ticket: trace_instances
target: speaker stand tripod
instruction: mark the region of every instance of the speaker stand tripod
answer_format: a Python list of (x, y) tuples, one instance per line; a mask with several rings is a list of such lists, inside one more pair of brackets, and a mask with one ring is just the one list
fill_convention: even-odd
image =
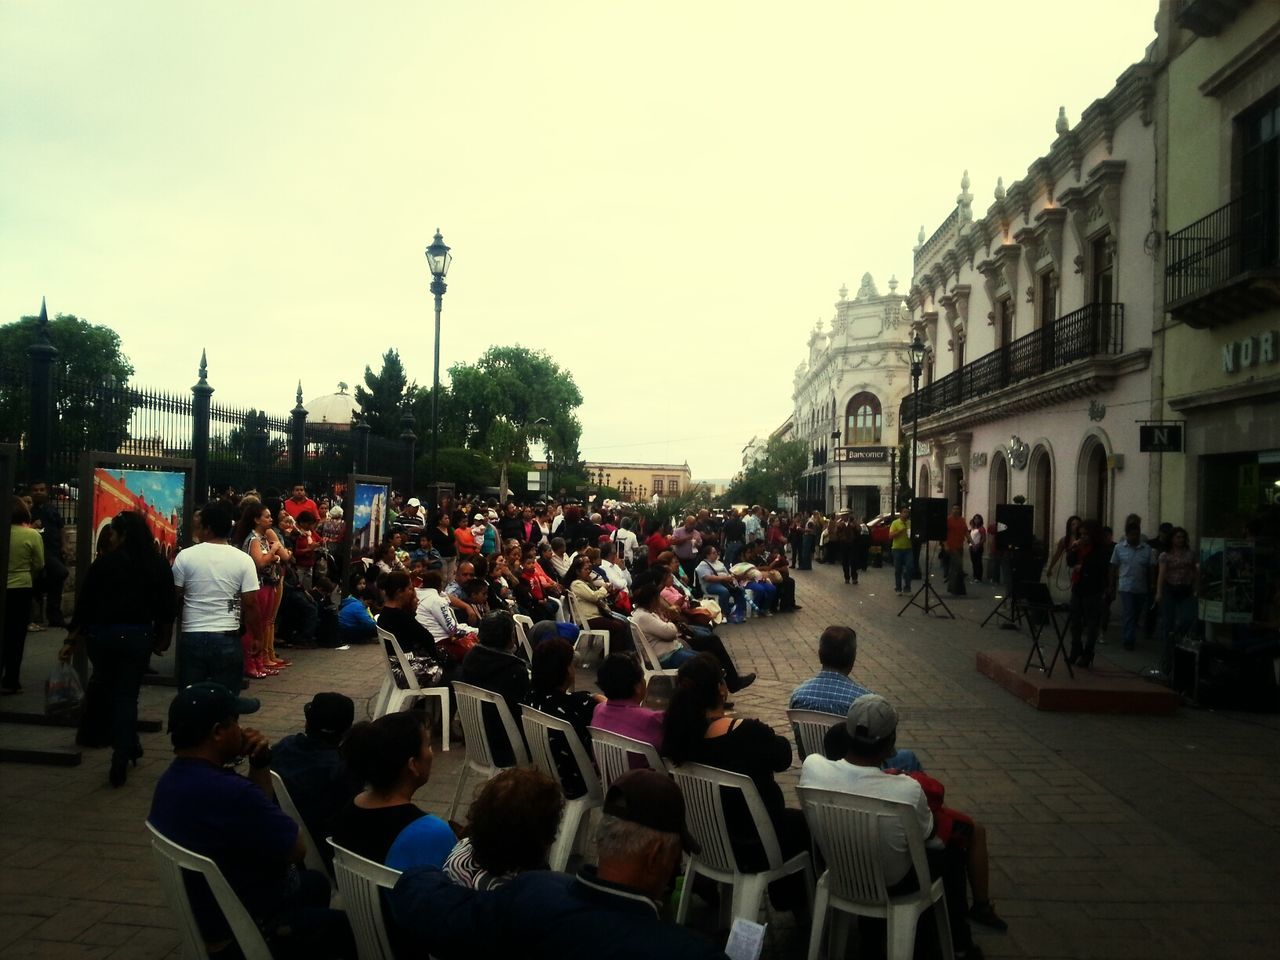
[(901, 616), (910, 606), (917, 606), (926, 614), (931, 614), (940, 606), (947, 616), (955, 620), (955, 616), (932, 586), (930, 579), (931, 563), (931, 541), (926, 540), (925, 545), (926, 561), (922, 585), (910, 598), (897, 615)]
[(1012, 587), (1004, 594), (995, 608), (989, 613), (980, 626), (984, 627), (994, 618), (998, 618), (1001, 622), (999, 626), (1003, 629), (1018, 629), (1023, 613), (1014, 597)]

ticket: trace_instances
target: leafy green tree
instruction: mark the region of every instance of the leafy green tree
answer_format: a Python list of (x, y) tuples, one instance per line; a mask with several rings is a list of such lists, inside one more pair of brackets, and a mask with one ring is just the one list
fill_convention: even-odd
[[(438, 449), (438, 460), (441, 477), (454, 482), (459, 491), (475, 492), (494, 485), (498, 475), (498, 467), (483, 451), (450, 447)], [(416, 475), (423, 477), (428, 476), (430, 465), (430, 451), (428, 449), (419, 456)]]
[(395, 347), (390, 349), (383, 355), (381, 371), (376, 374), (367, 365), (364, 374), (364, 387), (356, 385), (355, 396), (363, 417), (370, 427), (374, 435), (391, 438), (398, 437), (401, 431), (400, 421), (405, 409), (412, 406), (419, 391), (417, 385), (408, 380), (404, 366)]
[[(59, 314), (48, 323), (49, 339), (58, 352), (53, 367), (56, 436), (59, 447), (65, 450), (97, 450), (114, 451), (129, 437), (129, 424), (136, 404), (125, 387), (135, 368), (122, 351), (120, 336), (112, 329), (69, 314)], [(0, 442), (20, 442), (28, 429), (31, 415), (28, 349), (39, 336), (39, 317), (25, 316), (15, 322), (0, 325)]]
[(726, 504), (763, 504), (774, 505), (780, 495), (795, 495), (802, 483), (803, 476), (808, 464), (809, 452), (804, 440), (781, 440), (775, 437), (770, 439), (760, 459), (736, 476), (721, 499)]

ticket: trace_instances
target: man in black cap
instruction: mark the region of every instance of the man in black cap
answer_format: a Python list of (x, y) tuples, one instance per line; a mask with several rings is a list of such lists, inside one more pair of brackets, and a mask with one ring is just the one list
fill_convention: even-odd
[[(176, 757), (157, 783), (148, 822), (164, 836), (183, 847), (211, 858), (263, 931), (276, 957), (355, 957), (354, 940), (344, 914), (328, 909), (330, 886), (325, 876), (298, 868), (307, 850), (297, 825), (275, 805), (270, 770), (272, 755), (268, 739), (255, 729), (240, 727), (239, 717), (259, 710), (259, 700), (239, 697), (219, 684), (207, 682), (190, 685), (179, 691), (169, 708), (169, 730)], [(204, 881), (194, 879), (189, 886), (193, 910), (212, 957), (234, 948), (231, 932)], [(248, 758), (248, 777), (238, 775), (231, 767), (242, 758)]]
[(687, 830), (683, 797), (670, 778), (651, 770), (633, 770), (614, 781), (607, 794), (597, 835), (598, 867), (584, 867), (577, 876), (540, 871), (523, 873), (496, 890), (479, 891), (455, 885), (434, 866), (407, 871), (390, 894), (389, 901), (395, 920), (423, 951), (442, 958), (483, 956), (597, 960), (604, 943), (611, 958), (724, 959), (724, 953), (697, 932), (661, 921), (658, 908), (668, 894), (683, 852), (699, 853), (699, 846)]
[(332, 862), (332, 848), (323, 840), (332, 834), (332, 820), (363, 787), (362, 783), (348, 771), (339, 754), (339, 745), (354, 721), (354, 704), (351, 698), (336, 692), (320, 692), (304, 707), (305, 731), (284, 737), (272, 748), (272, 766), (282, 779), (326, 865)]

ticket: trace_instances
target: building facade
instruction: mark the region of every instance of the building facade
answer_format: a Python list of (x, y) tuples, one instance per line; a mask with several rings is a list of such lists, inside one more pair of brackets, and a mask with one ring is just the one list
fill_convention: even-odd
[(896, 278), (889, 281), (889, 293), (881, 296), (869, 272), (852, 300), (842, 286), (828, 333), (823, 333), (821, 320), (808, 339), (808, 358), (796, 368), (793, 396), (793, 436), (804, 439), (810, 447), (810, 464), (799, 497), (798, 508), (831, 512), (846, 506), (858, 517), (874, 516), (892, 509), (898, 408), (910, 387), (907, 325), (903, 322)]
[(1163, 319), (1155, 341), (1156, 392), (1150, 417), (1170, 427), (1161, 438), (1176, 437), (1182, 450), (1158, 454), (1152, 477), (1160, 518), (1187, 527), (1193, 537), (1242, 537), (1280, 501), (1280, 4), (1245, 0), (1192, 0), (1179, 4), (1161, 4), (1157, 46), (1164, 63), (1158, 100), (1164, 194)]
[(687, 492), (691, 484), (691, 471), (687, 462), (680, 464), (660, 464), (586, 461), (586, 472), (589, 482), (617, 489), (624, 499), (643, 500), (654, 496), (667, 497)]
[(1155, 188), (1154, 65), (1148, 60), (1126, 69), (1110, 92), (1089, 106), (1074, 129), (1060, 110), (1052, 147), (1007, 189), (999, 180), (987, 214), (974, 217), (967, 171), (955, 207), (927, 240), (921, 228), (908, 302), (913, 333), (920, 333), (927, 350), (918, 403), (907, 397), (900, 424), (908, 437), (917, 417), (921, 444), (914, 481), (917, 495), (941, 497), (989, 520), (997, 505), (1021, 496), (1034, 507), (1034, 531), (1041, 540), (1053, 544), (1070, 514), (1114, 524), (1128, 513), (1148, 511), (1149, 480), (1136, 421), (1148, 417), (1157, 243), (1152, 214)]

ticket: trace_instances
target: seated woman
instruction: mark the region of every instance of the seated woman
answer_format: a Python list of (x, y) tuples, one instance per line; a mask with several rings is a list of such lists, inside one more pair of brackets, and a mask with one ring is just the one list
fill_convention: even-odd
[(429, 569), (422, 575), (422, 587), (418, 593), (418, 607), (414, 617), (431, 635), (438, 647), (448, 652), (459, 664), (476, 643), (476, 629), (458, 622), (453, 613), (448, 597), (442, 592), (443, 577), (440, 569)]
[(695, 571), (705, 593), (717, 599), (722, 610), (727, 610), (730, 623), (742, 623), (745, 617), (745, 599), (744, 592), (737, 579), (720, 560), (718, 549), (713, 545), (705, 545), (701, 560), (696, 567)]
[(671, 618), (658, 586), (649, 580), (636, 589), (633, 600), (635, 606), (631, 619), (646, 637), (664, 668), (675, 668), (696, 657), (699, 652), (707, 652), (714, 656), (722, 669), (730, 692), (737, 692), (755, 681), (755, 673), (740, 677), (732, 660), (720, 639), (712, 632), (705, 630), (691, 630), (687, 625), (675, 623)]
[(456, 884), (478, 890), (494, 890), (522, 872), (547, 869), (549, 850), (556, 837), (565, 800), (556, 782), (537, 769), (514, 767), (501, 772), (482, 786), (469, 810), (466, 835), (454, 848), (444, 865), (444, 870)]
[[(573, 646), (563, 638), (553, 637), (540, 642), (533, 650), (530, 690), (521, 701), (540, 711), (570, 722), (590, 757), (590, 739), (587, 731), (597, 704), (603, 701), (605, 697), (573, 689), (576, 680)], [(572, 799), (585, 794), (585, 786), (569, 746), (556, 731), (550, 734), (551, 746), (566, 796)]]
[(348, 577), (348, 591), (338, 607), (338, 630), (340, 643), (344, 644), (376, 642), (377, 636), (377, 626), (369, 610), (372, 601), (363, 569), (357, 569), (352, 571)]
[[(433, 636), (415, 617), (419, 600), (408, 574), (397, 571), (382, 576), (379, 585), (386, 599), (377, 624), (395, 636), (402, 650), (411, 657), (411, 663), (419, 683), (424, 686), (441, 686), (449, 683), (456, 677), (459, 667), (450, 655), (439, 649)], [(392, 666), (398, 670), (398, 663)]]
[(632, 648), (629, 628), (624, 618), (616, 617), (611, 614), (606, 605), (610, 592), (609, 586), (593, 586), (594, 575), (589, 557), (583, 556), (576, 558), (570, 574), (569, 588), (578, 614), (590, 629), (607, 631), (610, 636), (610, 650), (628, 650)]
[[(667, 709), (662, 750), (676, 765), (691, 761), (746, 775), (752, 779), (776, 832), (784, 860), (810, 848), (810, 836), (802, 811), (788, 808), (774, 774), (788, 770), (792, 757), (791, 742), (760, 721), (726, 717), (727, 680), (717, 660), (711, 654), (701, 654), (680, 666), (676, 686)], [(731, 794), (725, 801), (725, 813), (731, 841), (743, 870), (765, 869), (767, 861), (754, 823), (741, 796)], [(806, 902), (802, 874), (770, 883), (770, 898), (776, 909), (784, 910), (802, 906)]]
[(775, 581), (782, 579), (776, 572), (769, 570), (761, 570), (749, 554), (730, 568), (731, 572), (746, 591), (750, 592), (757, 608), (762, 616), (769, 616), (776, 612), (779, 604), (779, 591)]
[(714, 600), (694, 601), (682, 582), (678, 562), (672, 553), (671, 560), (650, 566), (645, 572), (659, 588), (664, 601), (675, 615), (672, 619), (694, 625), (698, 631), (710, 632), (711, 625), (723, 622), (718, 602)]
[[(636, 656), (631, 653), (610, 653), (597, 670), (596, 683), (606, 698), (605, 702), (596, 705), (591, 725), (632, 739), (647, 743), (661, 750), (664, 713), (643, 706), (647, 691), (647, 682)], [(644, 766), (643, 762), (635, 763), (633, 757), (633, 766)]]
[(339, 749), (346, 767), (367, 785), (334, 819), (333, 843), (367, 859), (403, 870), (413, 866), (442, 865), (457, 841), (447, 822), (422, 810), (413, 803), (413, 794), (428, 781), (432, 764), (431, 732), (419, 710), (388, 714), (373, 721), (354, 725)]

